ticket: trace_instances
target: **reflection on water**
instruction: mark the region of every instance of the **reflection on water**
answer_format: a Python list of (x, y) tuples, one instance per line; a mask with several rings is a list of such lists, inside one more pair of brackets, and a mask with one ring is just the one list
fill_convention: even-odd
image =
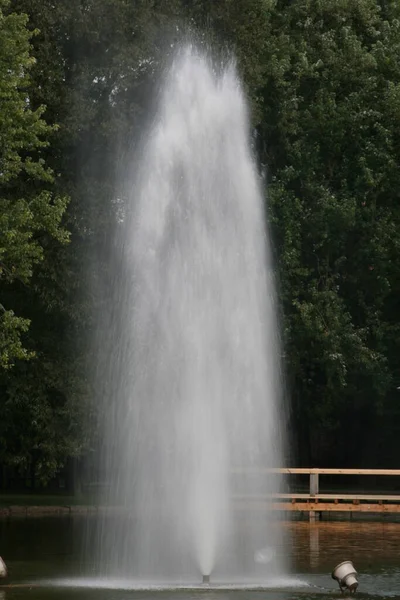
[[(318, 522), (310, 524), (306, 522), (293, 522), (276, 524), (288, 528), (287, 544), (279, 550), (290, 557), (293, 577), (307, 582), (309, 587), (290, 588), (265, 591), (226, 590), (222, 591), (171, 590), (160, 592), (140, 590), (76, 588), (77, 579), (94, 577), (93, 566), (90, 560), (90, 548), (97, 542), (94, 518), (75, 517), (54, 519), (36, 519), (0, 521), (0, 554), (6, 560), (14, 587), (0, 590), (0, 600), (28, 599), (35, 600), (151, 600), (156, 596), (162, 600), (320, 600), (328, 595), (333, 598), (341, 598), (337, 585), (330, 577), (331, 570), (340, 562), (348, 559), (353, 561), (359, 574), (359, 592), (356, 597), (369, 599), (400, 598), (400, 523), (374, 522)], [(69, 580), (69, 587), (52, 585), (57, 581), (60, 585), (62, 580)], [(40, 585), (39, 580), (49, 582), (47, 586)], [(31, 582), (28, 586), (18, 586)]]
[(309, 536), (310, 558), (309, 556), (310, 564), (310, 568), (314, 569), (318, 568), (320, 552), (319, 541), (319, 537), (320, 527), (315, 523), (310, 523), (309, 528)]
[(400, 523), (374, 522), (353, 523), (349, 521), (345, 522), (320, 522), (310, 524), (305, 522), (294, 522), (287, 525), (291, 531), (292, 549), (292, 565), (295, 572), (330, 572), (336, 564), (346, 559), (353, 560), (360, 573), (376, 573), (389, 571), (394, 568), (400, 567)]

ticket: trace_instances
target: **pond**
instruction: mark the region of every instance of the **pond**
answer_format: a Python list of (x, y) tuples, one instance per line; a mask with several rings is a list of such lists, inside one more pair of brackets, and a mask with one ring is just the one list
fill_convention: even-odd
[(285, 587), (264, 591), (224, 589), (204, 591), (194, 590), (147, 590), (117, 589), (117, 584), (95, 589), (93, 581), (87, 578), (92, 566), (82, 557), (89, 555), (85, 551), (93, 541), (93, 522), (82, 517), (46, 518), (13, 519), (0, 521), (0, 555), (5, 559), (10, 572), (9, 587), (0, 588), (0, 600), (28, 599), (33, 600), (150, 600), (156, 599), (169, 600), (308, 600), (326, 597), (341, 597), (336, 583), (331, 579), (330, 572), (340, 562), (348, 559), (353, 561), (359, 573), (359, 590), (356, 597), (373, 599), (400, 598), (400, 523), (378, 522), (321, 522), (313, 524), (306, 522), (290, 522), (281, 524), (288, 530), (287, 544), (283, 550), (290, 557), (291, 571)]

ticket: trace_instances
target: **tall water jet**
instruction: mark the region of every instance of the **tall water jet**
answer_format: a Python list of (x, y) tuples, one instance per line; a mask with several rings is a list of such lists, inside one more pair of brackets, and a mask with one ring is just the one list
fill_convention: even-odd
[(179, 52), (167, 73), (154, 118), (143, 147), (139, 163), (132, 166), (131, 194), (123, 215), (114, 252), (117, 264), (112, 309), (101, 319), (99, 373), (106, 410), (103, 463), (109, 488), (108, 503), (125, 507), (124, 517), (104, 519), (100, 543), (100, 564), (108, 575), (132, 576), (149, 581), (197, 582), (211, 580), (267, 583), (283, 570), (280, 529), (258, 499), (277, 490), (277, 477), (260, 473), (257, 469), (280, 466), (280, 370), (274, 287), (264, 209), (264, 198), (249, 141), (249, 119), (241, 85), (233, 65), (215, 66), (210, 59), (190, 46)]

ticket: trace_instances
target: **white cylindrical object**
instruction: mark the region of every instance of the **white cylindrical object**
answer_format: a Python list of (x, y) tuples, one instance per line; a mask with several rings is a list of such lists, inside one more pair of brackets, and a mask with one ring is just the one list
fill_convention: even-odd
[(7, 575), (7, 569), (6, 565), (0, 556), (0, 578), (6, 577)]
[(335, 567), (332, 573), (332, 578), (338, 581), (340, 587), (342, 588), (347, 587), (351, 592), (355, 592), (357, 588), (358, 584), (357, 577), (357, 573), (352, 562), (350, 561), (344, 561)]
[(354, 591), (356, 590), (358, 586), (358, 582), (356, 578), (353, 574), (349, 574), (344, 580), (344, 583), (346, 586), (350, 591)]

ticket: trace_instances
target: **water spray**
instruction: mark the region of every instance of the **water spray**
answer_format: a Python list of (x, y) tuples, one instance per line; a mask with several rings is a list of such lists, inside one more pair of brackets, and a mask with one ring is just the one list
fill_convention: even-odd
[[(279, 577), (286, 569), (275, 549), (281, 547), (283, 528), (277, 527), (266, 510), (243, 526), (234, 497), (237, 484), (230, 475), (232, 466), (271, 465), (281, 464), (280, 355), (271, 251), (265, 224), (265, 197), (248, 135), (249, 125), (245, 96), (232, 64), (222, 67), (190, 45), (180, 50), (165, 77), (157, 108), (136, 162), (125, 169), (126, 179), (117, 184), (130, 191), (116, 237), (110, 240), (110, 265), (118, 264), (117, 282), (97, 317), (95, 387), (105, 404), (102, 465), (113, 503), (126, 507), (133, 502), (135, 519), (121, 520), (118, 525), (105, 517), (97, 550), (98, 569), (109, 563), (110, 574), (135, 575), (154, 583), (166, 571), (170, 580), (190, 580), (194, 564), (199, 566), (199, 586), (206, 590), (224, 548), (230, 548), (230, 563), (236, 579), (256, 582), (249, 549), (257, 549), (261, 532), (273, 550), (268, 572)], [(258, 490), (268, 496), (280, 490), (276, 474), (266, 477), (260, 472), (254, 480), (243, 473), (238, 484), (246, 497)], [(115, 339), (120, 350), (114, 353)]]

